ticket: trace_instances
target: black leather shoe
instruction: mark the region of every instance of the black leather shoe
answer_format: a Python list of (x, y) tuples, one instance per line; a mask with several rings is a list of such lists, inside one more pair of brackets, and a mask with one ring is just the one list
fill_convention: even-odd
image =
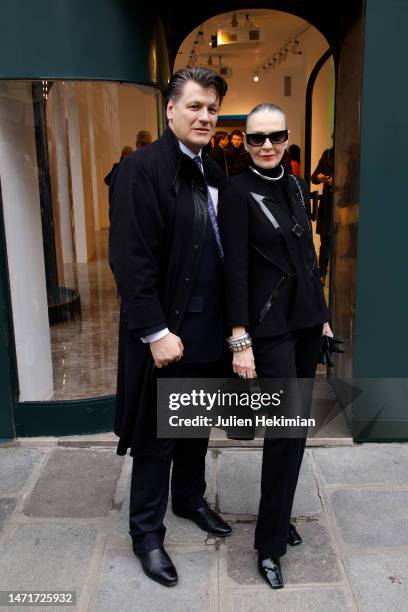
[(182, 518), (189, 519), (196, 523), (202, 530), (214, 535), (221, 537), (226, 537), (232, 533), (232, 529), (220, 516), (208, 507), (208, 505), (205, 505), (193, 511), (180, 511), (173, 509), (173, 513), (177, 516)]
[(135, 553), (140, 560), (143, 569), (146, 575), (153, 580), (165, 586), (175, 586), (178, 582), (178, 578), (176, 568), (164, 548), (157, 548), (142, 554)]
[(298, 545), (302, 543), (302, 539), (298, 532), (297, 531), (294, 525), (290, 523), (289, 525), (287, 542), (292, 546), (294, 546)]
[(267, 583), (271, 588), (276, 589), (283, 588), (284, 585), (279, 558), (274, 558), (259, 554), (258, 557), (258, 568), (261, 575)]

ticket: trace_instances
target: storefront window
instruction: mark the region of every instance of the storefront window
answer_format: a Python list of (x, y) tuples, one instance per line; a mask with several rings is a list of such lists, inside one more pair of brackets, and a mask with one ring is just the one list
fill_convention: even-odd
[(20, 401), (72, 399), (114, 394), (116, 381), (117, 337), (119, 302), (114, 281), (108, 263), (108, 239), (109, 217), (108, 191), (109, 173), (120, 160), (122, 150), (136, 149), (136, 134), (141, 130), (149, 131), (154, 141), (158, 136), (158, 95), (153, 88), (105, 83), (46, 81), (0, 81), (0, 177), (20, 392)]

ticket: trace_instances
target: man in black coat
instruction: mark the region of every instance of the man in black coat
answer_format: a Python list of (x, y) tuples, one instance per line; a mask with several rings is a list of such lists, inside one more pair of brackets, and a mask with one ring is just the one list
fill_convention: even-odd
[(173, 460), (172, 483), (172, 509), (176, 515), (193, 520), (203, 530), (221, 536), (230, 535), (231, 529), (205, 502), (205, 461), (208, 439), (158, 439), (154, 393), (157, 377), (216, 377), (226, 375), (225, 332), (223, 313), (223, 255), (217, 222), (218, 186), (224, 178), (216, 163), (201, 156), (202, 147), (208, 144), (214, 131), (221, 102), (228, 88), (223, 78), (205, 68), (187, 68), (176, 73), (169, 82), (167, 111), (168, 127), (160, 139), (126, 159), (114, 175), (110, 192), (110, 237), (109, 260), (121, 297), (117, 397), (114, 431), (120, 437), (117, 452), (123, 456), (129, 448), (133, 459), (129, 525), (134, 549), (147, 576), (164, 585), (171, 586), (177, 583), (177, 572), (163, 545), (165, 530), (163, 522), (168, 499), (170, 465)]

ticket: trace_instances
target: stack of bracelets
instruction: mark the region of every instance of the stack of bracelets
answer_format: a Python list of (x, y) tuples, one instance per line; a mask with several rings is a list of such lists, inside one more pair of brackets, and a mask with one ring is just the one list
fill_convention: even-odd
[(228, 338), (227, 340), (228, 346), (230, 351), (237, 352), (242, 351), (252, 346), (252, 340), (248, 332), (240, 336), (233, 338)]

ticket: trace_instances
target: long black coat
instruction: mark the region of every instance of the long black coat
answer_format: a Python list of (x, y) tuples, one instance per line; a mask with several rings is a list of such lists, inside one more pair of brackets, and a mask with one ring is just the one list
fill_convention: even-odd
[[(120, 437), (116, 453), (124, 455), (130, 447), (130, 455), (161, 455), (156, 443), (155, 396), (155, 369), (149, 346), (141, 342), (140, 337), (146, 335), (146, 330), (167, 327), (176, 334), (180, 328), (190, 299), (209, 221), (207, 209), (207, 189), (202, 173), (191, 159), (180, 151), (176, 137), (168, 127), (158, 141), (126, 158), (114, 174), (110, 188), (110, 219), (109, 262), (116, 281), (121, 299), (119, 331), (118, 379), (114, 432)], [(206, 158), (203, 163), (207, 183), (218, 188), (223, 177), (216, 163)]]

